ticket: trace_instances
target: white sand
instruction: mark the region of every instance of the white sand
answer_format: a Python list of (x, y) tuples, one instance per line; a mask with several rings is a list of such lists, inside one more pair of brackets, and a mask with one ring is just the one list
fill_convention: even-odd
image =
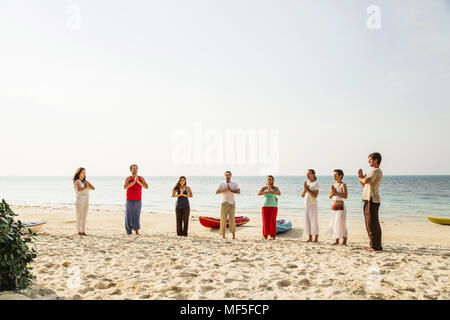
[(25, 291), (23, 297), (9, 292), (0, 293), (0, 298), (65, 299), (450, 299), (449, 277), (450, 239), (450, 227), (433, 224), (421, 218), (407, 221), (382, 219), (383, 241), (384, 252), (370, 253), (363, 250), (368, 244), (363, 218), (349, 221), (349, 243), (348, 247), (331, 245), (332, 240), (323, 235), (328, 221), (324, 214), (320, 222), (321, 234), (318, 244), (306, 243), (300, 239), (304, 219), (293, 220), (294, 229), (274, 240), (262, 240), (260, 217), (251, 217), (249, 224), (237, 228), (237, 240), (221, 239), (217, 231), (201, 227), (197, 217), (191, 216), (188, 238), (177, 238), (175, 230), (175, 215), (142, 213), (141, 219), (142, 235), (138, 237), (125, 235), (123, 211), (91, 210), (88, 215), (87, 228), (88, 238), (75, 235), (75, 210), (46, 207), (12, 207), (22, 221), (33, 220), (44, 220), (48, 222), (36, 238), (34, 246), (38, 254), (33, 271), (37, 277), (31, 290)]

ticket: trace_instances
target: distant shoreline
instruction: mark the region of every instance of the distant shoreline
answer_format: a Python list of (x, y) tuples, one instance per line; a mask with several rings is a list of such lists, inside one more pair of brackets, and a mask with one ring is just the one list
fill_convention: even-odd
[[(450, 176), (384, 176), (381, 188), (381, 199), (380, 217), (398, 219), (425, 219), (429, 216), (433, 217), (446, 218), (450, 216), (449, 190)], [(67, 208), (73, 211), (75, 199), (75, 194), (71, 177), (65, 176), (41, 177), (12, 176), (8, 177), (0, 177), (0, 199), (4, 198), (8, 203), (20, 206), (31, 206)], [(191, 213), (209, 216), (219, 215), (221, 198), (215, 192), (219, 183), (223, 181), (223, 176), (187, 176), (187, 183), (192, 187), (194, 196), (191, 200)], [(124, 176), (88, 176), (88, 180), (97, 188), (90, 195), (90, 209), (113, 210), (123, 210), (125, 205), (125, 194), (123, 188)], [(143, 212), (174, 213), (175, 199), (170, 197), (172, 189), (178, 178), (173, 176), (145, 176), (150, 186), (143, 195)], [(299, 176), (275, 176), (275, 182), (282, 194), (279, 198), (279, 217), (290, 219), (304, 217), (304, 201), (300, 195), (305, 177)], [(237, 215), (260, 215), (263, 199), (257, 196), (257, 192), (266, 181), (265, 177), (253, 176), (237, 176), (233, 178), (241, 188), (241, 193), (237, 198)], [(360, 219), (362, 215), (361, 187), (356, 176), (344, 176), (350, 195), (346, 201), (348, 219)], [(317, 176), (320, 185), (319, 202), (319, 216), (328, 217), (330, 211), (331, 201), (328, 197), (328, 191), (334, 179), (330, 176)]]

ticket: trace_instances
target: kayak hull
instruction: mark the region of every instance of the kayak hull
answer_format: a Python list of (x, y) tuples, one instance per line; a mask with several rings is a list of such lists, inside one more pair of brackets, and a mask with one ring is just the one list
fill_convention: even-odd
[(29, 233), (29, 229), (31, 229), (33, 233), (38, 233), (46, 223), (45, 221), (42, 221), (38, 222), (24, 222), (21, 224), (25, 227), (24, 231), (25, 235)]
[(428, 217), (428, 220), (434, 223), (444, 225), (450, 225), (450, 219), (446, 218), (440, 218), (432, 217)]
[(281, 219), (276, 221), (276, 234), (283, 233), (287, 232), (292, 229), (292, 224), (289, 220), (283, 219)]
[[(204, 227), (211, 228), (219, 228), (220, 226), (220, 219), (212, 217), (208, 217), (203, 216), (199, 217), (199, 221)], [(249, 217), (239, 216), (234, 218), (236, 219), (235, 220), (236, 226), (240, 226), (245, 224), (249, 222)], [(227, 220), (227, 227), (229, 227), (229, 220)]]

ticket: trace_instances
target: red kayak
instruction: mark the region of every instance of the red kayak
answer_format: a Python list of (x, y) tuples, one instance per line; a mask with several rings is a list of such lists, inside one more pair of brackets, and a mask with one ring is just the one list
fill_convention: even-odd
[[(208, 228), (219, 228), (220, 226), (220, 219), (211, 217), (199, 217), (199, 220), (202, 225)], [(239, 217), (235, 217), (236, 226), (240, 226), (245, 224), (250, 221), (248, 217), (241, 216), (237, 216)], [(229, 227), (229, 220), (227, 220), (227, 227)]]

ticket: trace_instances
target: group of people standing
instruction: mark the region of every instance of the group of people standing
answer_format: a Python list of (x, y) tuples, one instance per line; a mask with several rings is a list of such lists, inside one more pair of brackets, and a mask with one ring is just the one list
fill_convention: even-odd
[[(342, 180), (344, 176), (344, 172), (340, 169), (335, 169), (333, 176), (336, 183), (331, 185), (330, 191), (328, 197), (332, 199), (331, 210), (331, 215), (329, 225), (326, 234), (330, 234), (335, 241), (334, 245), (339, 244), (339, 240), (342, 239), (342, 245), (347, 245), (348, 232), (346, 224), (346, 209), (344, 201), (348, 196), (348, 192), (346, 184)], [(309, 237), (307, 242), (318, 242), (319, 233), (318, 210), (318, 202), (317, 198), (319, 193), (319, 185), (314, 169), (309, 169), (307, 173), (307, 177), (309, 181), (305, 181), (303, 191), (301, 195), (305, 200), (305, 232)]]
[[(376, 152), (368, 156), (371, 172), (366, 176), (360, 168), (358, 171), (358, 178), (363, 190), (362, 198), (366, 229), (369, 237), (369, 247), (366, 248), (367, 251), (382, 251), (381, 239), (382, 233), (379, 218), (380, 197), (379, 190), (383, 174), (380, 168), (382, 157), (380, 153)], [(335, 241), (333, 245), (338, 245), (341, 238), (342, 240), (342, 245), (347, 245), (348, 231), (346, 224), (346, 207), (343, 201), (348, 198), (348, 190), (346, 185), (343, 181), (344, 173), (341, 169), (335, 169), (333, 175), (335, 182), (331, 187), (328, 196), (332, 200), (330, 220), (326, 234), (330, 234)], [(306, 242), (318, 242), (319, 233), (318, 212), (318, 204), (317, 197), (319, 193), (319, 186), (314, 169), (308, 169), (307, 176), (308, 181), (304, 181), (304, 188), (301, 195), (305, 200), (305, 225), (304, 229), (309, 238)]]
[[(380, 204), (379, 188), (382, 177), (382, 172), (380, 168), (381, 154), (377, 153), (371, 153), (368, 158), (372, 169), (367, 176), (359, 169), (358, 178), (363, 190), (362, 199), (366, 228), (370, 241), (367, 251), (381, 251), (381, 229), (378, 216), (378, 212)], [(348, 233), (346, 222), (346, 209), (344, 201), (348, 196), (347, 186), (343, 182), (344, 172), (340, 169), (334, 169), (334, 176), (335, 183), (330, 186), (329, 198), (332, 200), (330, 221), (326, 233), (331, 234), (336, 246), (342, 238), (342, 245), (347, 245)], [(134, 164), (130, 166), (131, 175), (125, 179), (124, 187), (126, 191), (125, 228), (127, 234), (131, 235), (133, 230), (139, 236), (140, 224), (140, 216), (142, 205), (142, 188), (148, 189), (148, 185), (144, 178), (138, 175), (138, 166)], [(304, 183), (301, 195), (305, 202), (305, 232), (308, 236), (307, 242), (318, 242), (319, 233), (318, 212), (318, 204), (319, 184), (314, 170), (310, 168), (307, 172), (307, 179)], [(215, 194), (222, 194), (219, 234), (225, 239), (226, 235), (227, 221), (229, 225), (229, 230), (234, 240), (236, 227), (235, 218), (236, 205), (234, 195), (241, 193), (238, 184), (231, 180), (232, 175), (231, 171), (225, 171), (225, 181), (220, 184)], [(275, 178), (269, 174), (266, 185), (258, 191), (258, 196), (264, 196), (264, 203), (262, 207), (262, 232), (264, 238), (274, 240), (276, 236), (276, 221), (278, 210), (278, 198), (281, 194), (280, 189), (275, 186)], [(190, 212), (189, 198), (193, 197), (193, 192), (187, 184), (186, 177), (182, 175), (172, 190), (172, 197), (177, 198), (175, 206), (177, 236), (187, 236)], [(80, 236), (86, 236), (85, 229), (87, 213), (89, 205), (89, 190), (95, 190), (94, 186), (86, 179), (86, 172), (85, 168), (79, 168), (74, 175), (73, 180), (77, 198), (76, 203), (77, 231)]]

